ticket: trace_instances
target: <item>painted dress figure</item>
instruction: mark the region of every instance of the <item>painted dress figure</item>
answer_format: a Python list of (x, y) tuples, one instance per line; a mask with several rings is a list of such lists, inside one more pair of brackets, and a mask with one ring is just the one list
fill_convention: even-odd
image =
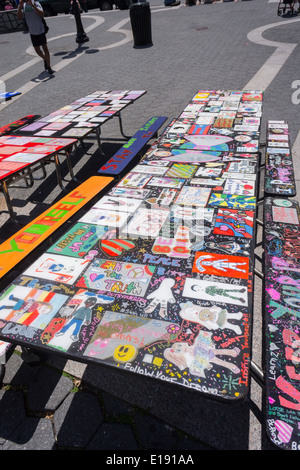
[(237, 374), (241, 371), (234, 363), (226, 361), (217, 356), (226, 356), (237, 357), (240, 351), (239, 348), (227, 349), (216, 349), (211, 337), (212, 333), (200, 331), (193, 345), (183, 342), (174, 343), (172, 348), (167, 348), (164, 353), (165, 358), (176, 365), (181, 370), (188, 368), (190, 373), (200, 377), (205, 378), (205, 371), (213, 368), (213, 364), (229, 369), (233, 374)]
[(193, 322), (198, 323), (210, 330), (222, 329), (227, 328), (233, 330), (236, 334), (241, 335), (242, 333), (241, 329), (239, 326), (229, 322), (229, 320), (241, 320), (243, 316), (242, 312), (230, 313), (225, 309), (217, 306), (207, 307), (203, 307), (196, 305), (191, 302), (184, 303), (180, 304), (181, 308), (180, 315), (183, 319)]

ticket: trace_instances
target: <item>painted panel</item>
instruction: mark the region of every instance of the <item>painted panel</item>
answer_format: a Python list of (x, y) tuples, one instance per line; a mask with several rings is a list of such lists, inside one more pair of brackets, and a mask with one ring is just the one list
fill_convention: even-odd
[(29, 125), (32, 122), (40, 116), (36, 115), (27, 115), (22, 118), (18, 119), (18, 120), (8, 124), (1, 127), (0, 128), (0, 136), (12, 133), (15, 130), (27, 124)]
[(299, 328), (300, 310), (300, 217), (298, 201), (270, 197), (265, 200), (265, 280), (265, 310), (266, 314), (265, 323), (266, 358), (265, 371), (266, 393), (265, 403), (267, 432), (272, 442), (280, 448), (291, 450), (299, 450), (300, 446), (300, 336)]
[[(183, 110), (179, 118), (174, 119), (143, 157), (141, 161), (74, 223), (72, 227), (16, 279), (0, 296), (0, 337), (4, 340), (30, 345), (50, 351), (54, 348), (66, 357), (96, 364), (103, 364), (196, 390), (200, 393), (230, 401), (242, 400), (248, 393), (251, 350), (251, 331), (253, 300), (253, 271), (256, 212), (258, 149), (262, 108), (262, 92), (199, 90)], [(52, 309), (40, 320), (40, 301), (49, 294), (53, 294)], [(21, 288), (26, 290), (28, 314), (24, 318), (24, 305), (17, 302)]]
[(167, 118), (165, 117), (153, 117), (139, 129), (135, 135), (125, 144), (121, 148), (121, 149), (102, 166), (98, 172), (99, 174), (116, 175), (120, 174), (128, 165), (132, 160), (161, 126)]
[(267, 125), (266, 150), (265, 181), (265, 193), (269, 195), (280, 196), (296, 196), (296, 188), (292, 154), (290, 143), (289, 128), (287, 121), (268, 121)]

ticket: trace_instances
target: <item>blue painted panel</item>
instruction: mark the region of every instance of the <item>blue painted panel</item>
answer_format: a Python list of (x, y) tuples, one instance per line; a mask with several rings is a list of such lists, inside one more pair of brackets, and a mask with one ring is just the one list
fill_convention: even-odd
[(149, 121), (144, 124), (129, 141), (125, 144), (102, 166), (98, 172), (99, 174), (117, 175), (121, 173), (138, 153), (146, 144), (167, 119), (167, 117), (152, 117)]

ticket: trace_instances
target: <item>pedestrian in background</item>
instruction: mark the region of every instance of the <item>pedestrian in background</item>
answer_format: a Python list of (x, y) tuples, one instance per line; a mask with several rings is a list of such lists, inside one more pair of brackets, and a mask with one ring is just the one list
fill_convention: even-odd
[(14, 8), (10, 1), (8, 0), (6, 0), (4, 10), (13, 10)]
[(38, 56), (39, 56), (44, 60), (44, 64), (45, 70), (47, 70), (49, 74), (53, 74), (55, 72), (51, 69), (50, 62), (50, 55), (47, 44), (46, 32), (44, 18), (44, 13), (41, 5), (38, 1), (32, 0), (20, 0), (18, 8), (17, 15), (18, 19), (25, 18), (29, 31), (31, 39), (32, 44)]
[(284, 5), (285, 5), (283, 9), (283, 13), (284, 15), (286, 11), (286, 7), (288, 4), (293, 15), (294, 11), (294, 0), (283, 0)]

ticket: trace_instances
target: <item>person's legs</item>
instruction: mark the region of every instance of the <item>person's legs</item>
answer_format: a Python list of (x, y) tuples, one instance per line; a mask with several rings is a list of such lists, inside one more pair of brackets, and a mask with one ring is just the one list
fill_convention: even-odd
[(35, 51), (39, 57), (40, 56), (43, 60), (45, 60), (45, 56), (41, 49), (40, 50), (40, 46), (34, 46)]
[(33, 46), (37, 55), (43, 59), (45, 68), (51, 75), (53, 72), (50, 65), (50, 55), (47, 44), (46, 36), (47, 35), (43, 34), (41, 35), (35, 36), (31, 35), (32, 43)]
[(46, 63), (48, 68), (50, 68), (50, 55), (47, 44), (43, 44), (42, 47), (43, 50), (45, 63)]

